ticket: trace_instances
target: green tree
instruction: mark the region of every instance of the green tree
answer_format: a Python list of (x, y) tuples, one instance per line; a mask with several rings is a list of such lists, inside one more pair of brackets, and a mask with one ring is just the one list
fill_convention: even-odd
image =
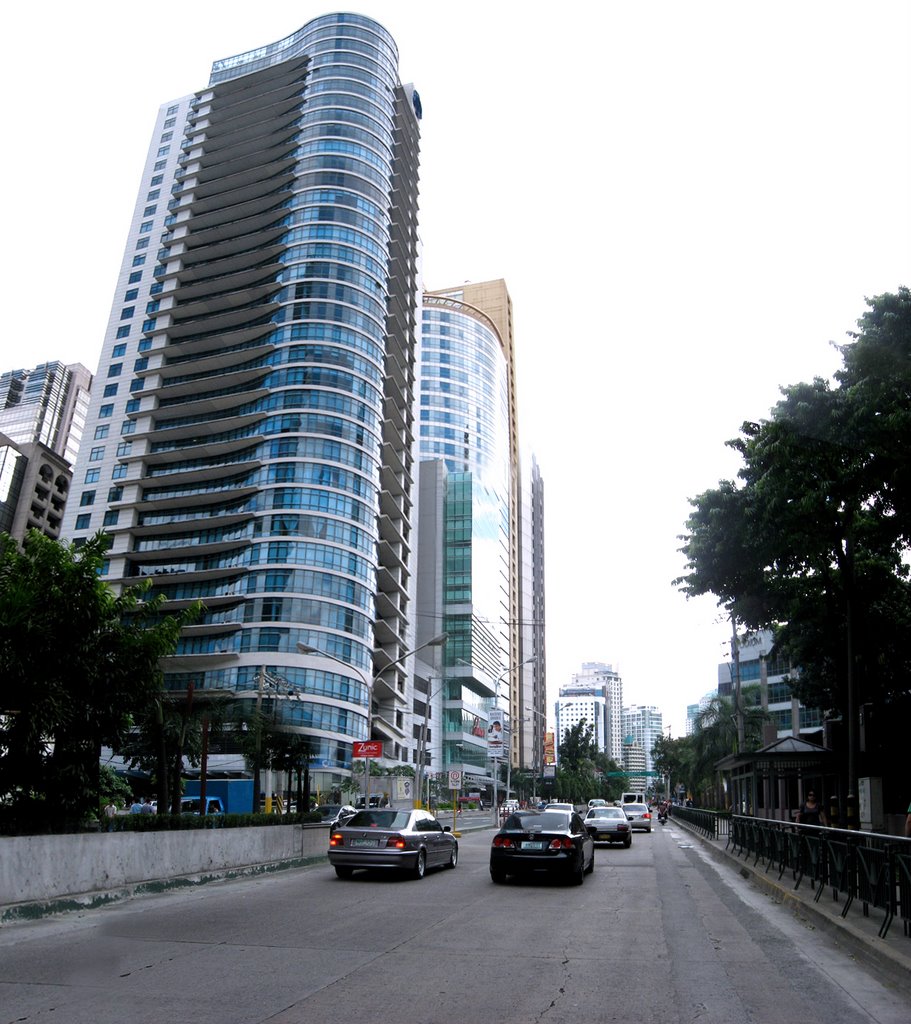
[(728, 443), (743, 457), (737, 485), (727, 480), (693, 500), (682, 550), (687, 559), (687, 573), (674, 582), (689, 595), (713, 593), (742, 626), (775, 629), (777, 653), (801, 668), (792, 685), (803, 702), (838, 717), (862, 700), (890, 710), (889, 718), (907, 717), (907, 680), (911, 667), (911, 592), (905, 555), (911, 534), (911, 296), (905, 289), (871, 300), (852, 343), (841, 348), (844, 364), (833, 385), (820, 379), (786, 388), (767, 421), (743, 423), (740, 436)]
[[(653, 742), (652, 755), (654, 767), (665, 780), (669, 780), (672, 789), (676, 789), (678, 784), (684, 785), (688, 792), (695, 789), (693, 775), (693, 743), (691, 737), (672, 738), (661, 735)], [(656, 785), (656, 789), (663, 791), (663, 784)]]
[(158, 795), (159, 813), (178, 812), (184, 771), (184, 759), (192, 767), (201, 767), (204, 727), (207, 731), (209, 746), (237, 736), (243, 746), (248, 735), (241, 730), (245, 722), (238, 718), (238, 706), (231, 697), (206, 695), (170, 693), (165, 691), (160, 693), (134, 716), (133, 727), (115, 750), (131, 768), (147, 773), (150, 778), (150, 789)]
[(147, 584), (115, 594), (100, 575), (108, 544), (100, 533), (78, 548), (58, 543), (32, 530), (21, 550), (8, 535), (0, 535), (0, 798), (3, 816), (23, 828), (60, 828), (79, 824), (93, 816), (101, 793), (99, 757), (102, 745), (120, 746), (134, 721), (158, 695), (160, 683), (159, 658), (174, 651), (182, 624), (197, 612), (195, 608), (176, 616), (162, 614), (158, 600), (145, 600)]
[[(738, 741), (735, 708), (731, 697), (716, 695), (701, 708), (695, 719), (692, 739), (691, 784), (688, 788), (702, 794), (701, 804), (713, 803), (719, 808), (723, 803), (722, 796), (717, 787), (716, 763), (727, 755), (737, 752)], [(743, 713), (745, 741), (744, 752), (755, 751), (762, 745), (763, 725), (770, 720), (769, 713), (760, 706), (760, 689), (758, 685), (751, 685), (743, 688)]]
[(132, 791), (125, 778), (108, 765), (101, 765), (99, 775), (99, 789), (98, 800), (101, 807), (111, 801), (123, 808), (132, 798)]
[(597, 745), (594, 740), (593, 730), (583, 718), (580, 722), (566, 730), (559, 746), (559, 761), (555, 781), (557, 793), (563, 798), (578, 803), (585, 802), (599, 793), (600, 785), (596, 774), (599, 755)]

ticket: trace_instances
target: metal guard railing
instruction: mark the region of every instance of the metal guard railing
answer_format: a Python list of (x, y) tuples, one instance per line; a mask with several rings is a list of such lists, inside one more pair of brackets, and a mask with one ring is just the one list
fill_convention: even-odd
[[(868, 916), (870, 906), (885, 913), (878, 934), (884, 939), (895, 917), (902, 919), (904, 936), (911, 936), (911, 839), (874, 833), (790, 823), (778, 820), (731, 815), (727, 846), (738, 856), (753, 857), (755, 866), (762, 860), (767, 872), (777, 866), (779, 879), (790, 869), (796, 890), (806, 876), (815, 892), (814, 901), (819, 902), (825, 888), (831, 888), (833, 900), (845, 899), (840, 915), (845, 918), (855, 899), (861, 902), (864, 916)], [(714, 812), (674, 807), (673, 813), (710, 838), (717, 838), (720, 833), (711, 834), (709, 819), (703, 825), (691, 815), (710, 815)]]
[(710, 839), (717, 839), (730, 833), (731, 812), (721, 812), (698, 808), (693, 808), (684, 806), (672, 805), (670, 809), (671, 816), (684, 821), (696, 831)]

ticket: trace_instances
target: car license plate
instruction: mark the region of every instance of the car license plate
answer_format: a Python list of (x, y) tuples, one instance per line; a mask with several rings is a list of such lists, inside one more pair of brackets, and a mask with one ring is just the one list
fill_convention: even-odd
[(611, 840), (611, 833), (605, 833), (603, 832), (598, 834), (598, 840)]
[(524, 850), (544, 850), (546, 845), (543, 841), (522, 841), (520, 848)]
[(377, 848), (379, 844), (379, 840), (372, 838), (354, 838), (349, 841), (349, 845), (352, 847), (367, 848)]

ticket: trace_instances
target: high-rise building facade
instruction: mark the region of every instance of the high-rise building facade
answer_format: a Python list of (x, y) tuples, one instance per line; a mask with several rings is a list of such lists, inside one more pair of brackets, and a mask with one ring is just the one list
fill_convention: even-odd
[(609, 664), (598, 662), (584, 662), (580, 673), (573, 673), (572, 682), (573, 688), (593, 688), (603, 696), (605, 703), (605, 737), (603, 749), (618, 765), (621, 763), (624, 734), (622, 725), (623, 685), (621, 675)]
[(419, 446), (420, 469), (419, 576), (417, 587), (418, 641), (443, 629), (449, 635), (438, 679), (426, 675), (416, 683), (413, 733), (427, 736), (425, 764), (435, 771), (456, 766), (464, 772), (469, 789), (482, 790), (492, 784), (486, 739), (489, 710), (510, 695), (519, 660), (515, 655), (512, 612), (519, 598), (513, 587), (513, 549), (518, 550), (513, 431), (514, 382), (510, 302), (504, 281), (494, 281), (424, 294), (420, 359)]
[(633, 742), (638, 744), (644, 752), (646, 764), (646, 770), (651, 774), (654, 770), (652, 748), (656, 739), (663, 734), (663, 714), (656, 706), (642, 706), (634, 704), (622, 709), (622, 727), (624, 735), (624, 742)]
[(61, 537), (66, 506), (71, 492), (72, 466), (80, 447), (89, 400), (92, 375), (80, 364), (67, 365), (54, 360), (30, 369), (17, 369), (0, 374), (0, 530), (22, 542), (29, 530), (35, 529), (54, 539)]
[(513, 732), (514, 762), (520, 768), (533, 771), (536, 776), (541, 774), (544, 763), (544, 740), (547, 702), (546, 685), (544, 526), (544, 481), (536, 458), (531, 455), (522, 459), (520, 489), (520, 525), (521, 579), (519, 614), (521, 643), (518, 661), (518, 701)]
[(592, 740), (599, 751), (605, 751), (607, 738), (607, 700), (603, 687), (585, 684), (579, 685), (560, 686), (558, 700), (555, 706), (556, 738), (556, 751), (558, 764), (560, 757), (560, 749), (564, 741), (567, 731), (582, 723), (591, 729)]
[(85, 425), (91, 387), (91, 373), (81, 364), (68, 365), (58, 361), (50, 361), (29, 369), (16, 369), (0, 374), (0, 432), (15, 443), (41, 443), (73, 465), (78, 453)]
[[(78, 541), (103, 525), (113, 537), (106, 579), (118, 586), (149, 577), (174, 609), (200, 598), (207, 609), (164, 665), (166, 686), (176, 692), (215, 690), (262, 702), (275, 724), (308, 735), (316, 785), (328, 791), (351, 769), (352, 741), (380, 737), (390, 761), (407, 760), (405, 657), (414, 644), (410, 594), (418, 273), (417, 196), (420, 101), (414, 89), (399, 82), (396, 43), (380, 24), (355, 14), (333, 14), (315, 19), (282, 40), (214, 63), (207, 87), (160, 107), (130, 231), (89, 413), (88, 430), (108, 429), (79, 458), (66, 534)], [(268, 683), (275, 677), (288, 684), (280, 693)], [(326, 653), (300, 653), (298, 644)]]
[(800, 671), (773, 653), (774, 637), (771, 630), (748, 631), (737, 639), (737, 667), (733, 660), (718, 664), (718, 696), (733, 697), (735, 674), (739, 671), (741, 687), (752, 687), (754, 692), (753, 702), (761, 705), (770, 715), (770, 738), (800, 735), (822, 743), (823, 719), (821, 710), (804, 707), (794, 695), (789, 680)]

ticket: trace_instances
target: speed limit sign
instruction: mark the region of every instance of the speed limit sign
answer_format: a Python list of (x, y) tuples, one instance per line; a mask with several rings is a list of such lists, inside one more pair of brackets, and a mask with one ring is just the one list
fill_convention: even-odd
[(462, 770), (449, 770), (448, 775), (449, 789), (460, 789), (462, 785)]

